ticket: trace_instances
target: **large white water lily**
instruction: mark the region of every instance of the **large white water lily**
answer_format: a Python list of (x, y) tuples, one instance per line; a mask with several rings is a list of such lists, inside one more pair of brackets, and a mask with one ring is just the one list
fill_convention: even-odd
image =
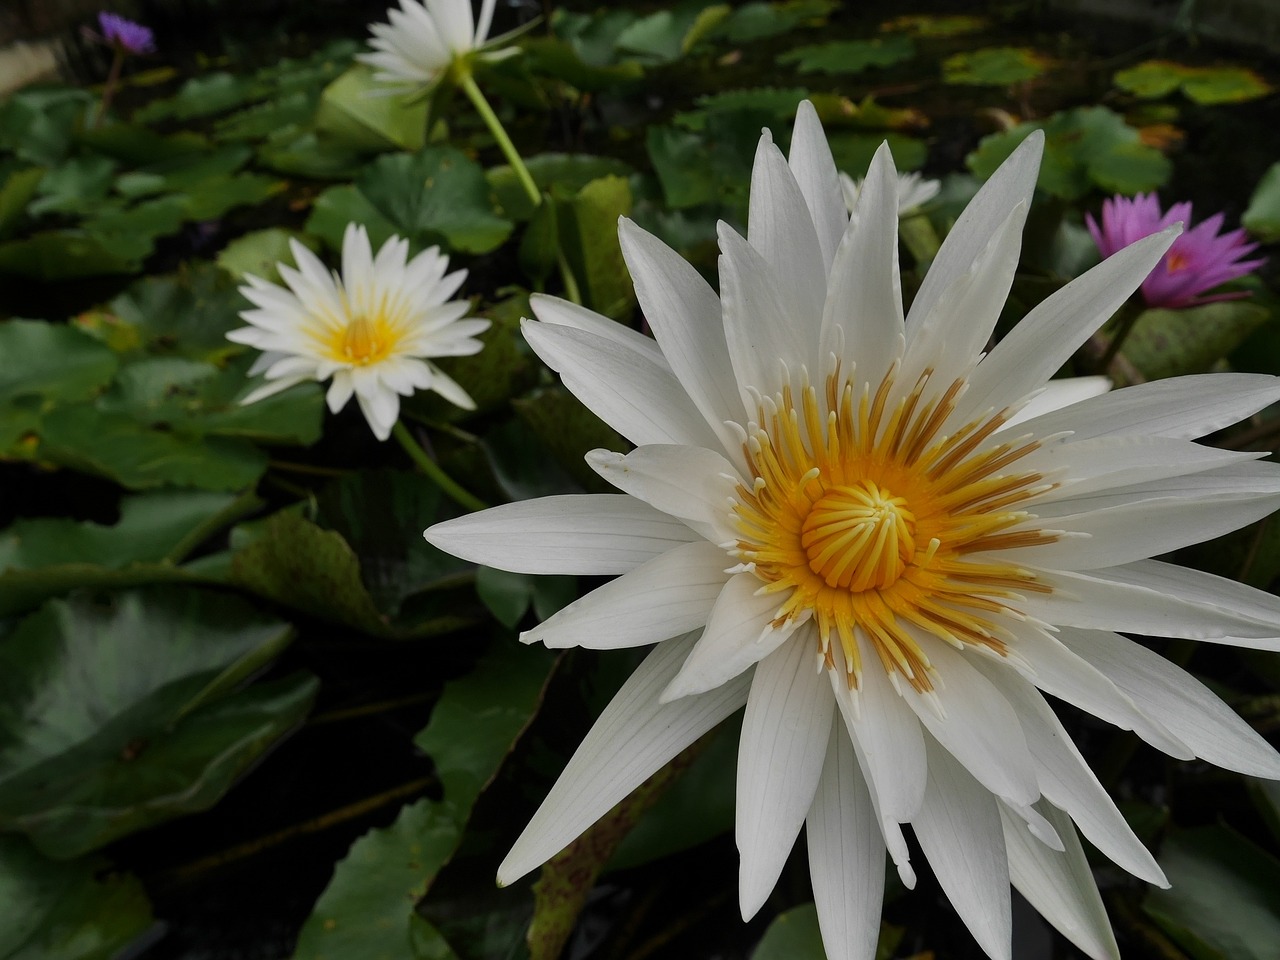
[(788, 160), (765, 135), (754, 162), (747, 238), (722, 225), (719, 294), (663, 243), (624, 220), (620, 240), (653, 340), (564, 301), (537, 297), (526, 339), (584, 403), (636, 446), (629, 454), (595, 450), (588, 460), (620, 493), (554, 497), (511, 504), (433, 526), (426, 537), (439, 547), (478, 562), (518, 572), (617, 576), (523, 636), (556, 647), (656, 646), (603, 714), (499, 869), (508, 883), (543, 863), (688, 744), (745, 705), (738, 760), (736, 829), (743, 917), (762, 906), (803, 826), (823, 940), (832, 960), (874, 956), (886, 849), (908, 887), (916, 880), (903, 827), (909, 825), (943, 890), (990, 957), (1010, 957), (1010, 882), (1089, 957), (1116, 957), (1115, 943), (1076, 831), (1139, 878), (1163, 885), (1163, 874), (1088, 768), (1043, 696), (1046, 692), (1138, 735), (1177, 758), (1200, 757), (1245, 774), (1280, 778), (1280, 757), (1200, 682), (1115, 630), (1280, 650), (1280, 600), (1232, 582), (1148, 558), (1258, 520), (1280, 503), (1280, 467), (1193, 442), (1280, 399), (1276, 378), (1239, 374), (1185, 377), (1105, 393), (1106, 381), (1049, 379), (1134, 290), (1173, 240), (1176, 229), (1137, 242), (1046, 299), (987, 353), (1015, 268), (1043, 144), (1031, 136), (983, 187), (948, 235), (905, 317), (899, 288), (896, 177), (887, 148), (877, 153), (850, 219), (829, 149), (812, 107), (801, 104)]
[(370, 52), (357, 55), (357, 59), (375, 68), (375, 79), (404, 90), (411, 90), (432, 86), (457, 64), (465, 64), (469, 57), (477, 55), (489, 60), (502, 59), (518, 52), (516, 47), (501, 47), (513, 34), (488, 39), (496, 0), (482, 0), (478, 18), (473, 15), (471, 0), (399, 0), (399, 10), (393, 7), (387, 10), (388, 22), (370, 24)]
[(364, 227), (349, 223), (344, 236), (341, 274), (331, 273), (315, 255), (295, 240), (290, 243), (297, 269), (281, 264), (278, 269), (288, 289), (248, 274), (240, 292), (256, 306), (240, 315), (250, 326), (228, 332), (228, 339), (264, 351), (248, 373), (264, 373), (267, 382), (240, 401), (250, 404), (306, 380), (332, 380), (326, 396), (331, 412), (340, 411), (354, 395), (377, 439), (387, 440), (399, 414), (399, 398), (420, 390), (433, 390), (457, 406), (470, 409), (475, 405), (466, 391), (427, 358), (476, 354), (484, 345), (476, 337), (490, 326), (488, 319), (466, 318), (471, 306), (467, 300), (450, 300), (466, 278), (465, 269), (446, 274), (449, 259), (434, 246), (408, 260), (409, 241), (392, 236), (374, 256)]

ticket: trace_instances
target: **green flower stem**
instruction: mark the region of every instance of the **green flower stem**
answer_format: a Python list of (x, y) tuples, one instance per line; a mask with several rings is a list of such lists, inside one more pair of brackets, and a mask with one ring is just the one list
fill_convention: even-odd
[(557, 262), (564, 287), (565, 298), (580, 306), (583, 305), (582, 294), (562, 249), (557, 249)]
[(123, 48), (117, 46), (114, 51), (113, 58), (96, 113), (89, 125), (90, 129), (96, 128), (105, 118), (119, 83), (125, 55)]
[(393, 435), (417, 466), (447, 495), (457, 503), (472, 511), (485, 510), (488, 505), (463, 488), (445, 473), (435, 461), (431, 459), (413, 437), (401, 421), (397, 421), (393, 428)]
[(458, 80), (461, 87), (471, 101), (500, 147), (534, 206), (539, 206), (542, 202), (542, 195), (533, 180), (528, 170), (501, 123), (471, 75), (467, 71)]

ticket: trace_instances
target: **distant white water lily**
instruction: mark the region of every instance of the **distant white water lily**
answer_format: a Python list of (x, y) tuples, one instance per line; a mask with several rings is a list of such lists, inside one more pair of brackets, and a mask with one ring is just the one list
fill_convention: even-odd
[(1116, 944), (1076, 831), (1135, 876), (1163, 885), (1166, 878), (1086, 765), (1043, 695), (1048, 693), (1138, 735), (1176, 758), (1198, 757), (1250, 775), (1280, 778), (1280, 756), (1195, 678), (1114, 630), (1280, 650), (1280, 599), (1210, 575), (1149, 558), (1260, 519), (1280, 504), (1280, 467), (1193, 442), (1280, 399), (1277, 378), (1243, 374), (1193, 375), (1106, 393), (1106, 381), (1048, 379), (1135, 290), (1175, 238), (1176, 227), (1131, 245), (1040, 303), (988, 353), (986, 348), (1011, 285), (1043, 145), (1034, 133), (980, 190), (945, 240), (904, 317), (897, 264), (898, 183), (887, 146), (877, 153), (851, 219), (814, 109), (802, 103), (788, 161), (765, 135), (753, 166), (747, 238), (721, 226), (720, 295), (664, 243), (624, 220), (621, 242), (653, 340), (567, 302), (539, 296), (525, 338), (585, 404), (636, 446), (629, 454), (595, 450), (588, 460), (620, 493), (553, 497), (510, 504), (430, 527), (431, 543), (473, 561), (524, 573), (617, 576), (523, 636), (526, 642), (599, 648), (657, 645), (608, 706), (498, 871), (507, 884), (546, 861), (686, 746), (745, 704), (738, 759), (736, 824), (742, 916), (753, 916), (771, 891), (803, 825), (823, 941), (832, 960), (874, 957), (887, 850), (907, 887), (916, 881), (903, 825), (909, 825), (943, 889), (987, 955), (1006, 960), (1011, 952), (1010, 882), (1089, 957), (1117, 957)]
[[(899, 216), (904, 216), (914, 211), (937, 195), (941, 186), (938, 180), (924, 179), (919, 172), (897, 173), (896, 191), (897, 195), (897, 211)], [(857, 180), (842, 172), (839, 175), (841, 188), (847, 210), (853, 211), (863, 180)]]
[(488, 60), (501, 59), (519, 52), (515, 47), (502, 47), (512, 33), (488, 40), (496, 0), (482, 0), (478, 18), (473, 17), (471, 0), (399, 0), (399, 9), (391, 8), (387, 11), (388, 22), (370, 24), (372, 51), (358, 55), (357, 59), (375, 68), (375, 79), (409, 91), (431, 86), (457, 66), (465, 68), (470, 57), (479, 56)]
[(448, 258), (433, 246), (408, 261), (409, 241), (392, 236), (373, 257), (365, 227), (349, 223), (344, 236), (341, 274), (329, 271), (314, 254), (295, 240), (290, 243), (297, 269), (281, 264), (278, 269), (288, 289), (248, 274), (240, 292), (257, 307), (240, 313), (250, 325), (227, 333), (228, 339), (263, 351), (249, 374), (264, 373), (268, 382), (242, 400), (249, 404), (306, 380), (332, 380), (326, 397), (331, 411), (340, 411), (354, 395), (377, 439), (386, 440), (399, 415), (399, 396), (409, 396), (416, 390), (433, 390), (457, 406), (470, 409), (475, 405), (466, 391), (427, 358), (470, 355), (483, 349), (476, 337), (490, 326), (489, 320), (466, 317), (471, 305), (465, 300), (450, 300), (466, 278), (465, 269), (447, 274)]

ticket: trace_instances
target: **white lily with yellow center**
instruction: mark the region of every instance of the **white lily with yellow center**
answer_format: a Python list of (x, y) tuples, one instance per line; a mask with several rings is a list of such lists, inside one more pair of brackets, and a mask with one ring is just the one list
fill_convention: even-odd
[(452, 69), (468, 70), (467, 61), (471, 56), (479, 56), (487, 60), (497, 60), (516, 54), (517, 47), (500, 47), (521, 30), (488, 40), (496, 0), (483, 0), (478, 17), (473, 15), (471, 0), (399, 0), (399, 9), (391, 8), (387, 11), (388, 22), (369, 24), (371, 52), (358, 54), (357, 59), (375, 68), (375, 79), (406, 91), (429, 87), (444, 77)]
[(331, 381), (326, 398), (331, 411), (337, 413), (354, 396), (377, 439), (386, 440), (399, 416), (399, 397), (431, 389), (455, 405), (471, 410), (475, 405), (468, 393), (427, 358), (478, 354), (483, 345), (476, 337), (490, 326), (488, 319), (466, 318), (471, 306), (467, 300), (450, 300), (466, 278), (465, 269), (448, 274), (448, 258), (434, 246), (408, 260), (409, 241), (392, 236), (374, 256), (364, 227), (349, 223), (344, 235), (341, 274), (330, 272), (314, 254), (294, 239), (290, 243), (297, 269), (281, 264), (278, 270), (288, 289), (249, 274), (240, 292), (256, 306), (240, 315), (250, 326), (228, 332), (228, 339), (264, 351), (250, 370), (250, 375), (264, 374), (267, 382), (244, 397), (241, 403), (250, 404), (306, 380)]
[(586, 405), (636, 446), (630, 454), (594, 451), (588, 461), (620, 494), (552, 497), (502, 506), (431, 527), (430, 542), (474, 561), (517, 572), (617, 576), (523, 636), (556, 647), (656, 646), (602, 715), (498, 871), (508, 884), (548, 859), (685, 747), (745, 704), (738, 759), (736, 827), (743, 917), (762, 907), (803, 825), (826, 954), (836, 960), (874, 956), (887, 850), (907, 887), (916, 881), (903, 826), (909, 824), (940, 883), (982, 948), (994, 959), (1011, 956), (1010, 882), (1089, 957), (1116, 957), (1116, 945), (1076, 831), (1137, 877), (1164, 885), (1164, 876), (1082, 759), (1042, 694), (1049, 693), (1128, 730), (1179, 759), (1198, 756), (1245, 774), (1280, 778), (1280, 756), (1196, 679), (1115, 630), (1280, 650), (1280, 600), (1221, 578), (1148, 558), (1256, 521), (1280, 503), (1280, 467), (1193, 442), (1280, 399), (1276, 378), (1241, 374), (1183, 377), (1105, 394), (1106, 381), (1049, 379), (1134, 290), (1170, 244), (1177, 229), (1135, 243), (1040, 303), (988, 353), (987, 348), (1014, 274), (1042, 147), (1033, 134), (983, 187), (947, 237), (905, 317), (897, 268), (897, 181), (887, 147), (877, 154), (850, 219), (827, 143), (811, 106), (801, 104), (788, 162), (766, 134), (759, 145), (751, 184), (748, 237), (721, 226), (720, 294), (656, 238), (623, 220), (620, 239), (653, 340), (574, 305), (539, 296), (525, 337)]

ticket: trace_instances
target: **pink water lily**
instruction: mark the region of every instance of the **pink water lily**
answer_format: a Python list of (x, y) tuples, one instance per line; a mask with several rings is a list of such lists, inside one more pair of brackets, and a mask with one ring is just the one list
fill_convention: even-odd
[[(1247, 296), (1247, 292), (1232, 292), (1201, 296), (1206, 292), (1257, 269), (1266, 259), (1242, 260), (1257, 248), (1257, 243), (1248, 243), (1243, 229), (1220, 234), (1225, 215), (1219, 213), (1182, 232), (1141, 285), (1143, 299), (1149, 307), (1178, 308)], [(1128, 245), (1177, 223), (1190, 224), (1193, 205), (1189, 202), (1177, 203), (1162, 215), (1157, 194), (1149, 193), (1130, 198), (1119, 196), (1103, 201), (1101, 226), (1090, 213), (1086, 215), (1086, 224), (1102, 256), (1108, 257)]]

